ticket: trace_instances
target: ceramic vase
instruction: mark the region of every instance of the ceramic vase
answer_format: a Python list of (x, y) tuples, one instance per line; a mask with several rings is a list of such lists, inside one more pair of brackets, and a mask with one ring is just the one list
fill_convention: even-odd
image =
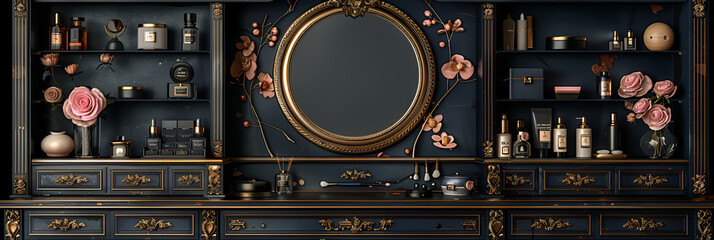
[(48, 157), (67, 157), (74, 149), (74, 142), (72, 138), (67, 135), (65, 131), (59, 132), (52, 132), (41, 141), (41, 149), (46, 153)]

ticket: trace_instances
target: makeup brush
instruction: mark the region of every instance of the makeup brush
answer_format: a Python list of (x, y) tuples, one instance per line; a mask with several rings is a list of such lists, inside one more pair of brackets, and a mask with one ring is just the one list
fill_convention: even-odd
[(335, 182), (331, 183), (326, 181), (320, 181), (320, 186), (324, 188), (330, 186), (384, 186), (388, 187), (392, 185), (389, 183), (363, 183), (343, 182)]

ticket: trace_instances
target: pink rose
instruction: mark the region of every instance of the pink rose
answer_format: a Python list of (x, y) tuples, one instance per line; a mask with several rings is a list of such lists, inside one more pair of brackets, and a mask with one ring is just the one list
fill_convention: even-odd
[(653, 90), (656, 95), (661, 96), (668, 98), (671, 98), (675, 93), (677, 89), (677, 87), (674, 83), (669, 80), (665, 80), (663, 81), (655, 82)]
[(618, 91), (618, 95), (623, 98), (629, 98), (635, 96), (640, 97), (646, 94), (652, 87), (653, 83), (650, 77), (639, 72), (633, 72), (633, 73), (626, 75), (622, 77)]
[(648, 98), (642, 98), (634, 104), (631, 110), (636, 114), (636, 118), (639, 119), (652, 107), (652, 103), (650, 99)]
[(50, 87), (44, 91), (44, 96), (45, 100), (49, 103), (57, 103), (61, 101), (62, 99), (62, 93), (61, 89), (58, 88), (53, 86), (54, 87)]
[(102, 110), (106, 109), (106, 99), (101, 91), (96, 88), (90, 89), (86, 87), (76, 87), (69, 95), (63, 106), (63, 111), (66, 118), (72, 120), (73, 123), (79, 126), (88, 127), (94, 124)]
[(657, 131), (662, 129), (667, 126), (671, 119), (671, 109), (659, 104), (654, 104), (649, 111), (646, 112), (642, 118), (644, 122), (648, 125), (651, 130)]

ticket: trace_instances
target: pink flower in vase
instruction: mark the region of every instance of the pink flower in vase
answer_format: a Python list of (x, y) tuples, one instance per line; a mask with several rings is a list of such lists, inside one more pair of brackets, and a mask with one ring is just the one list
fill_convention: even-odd
[(451, 61), (443, 65), (441, 69), (442, 74), (448, 79), (452, 79), (456, 77), (457, 73), (461, 76), (462, 79), (466, 79), (470, 78), (473, 74), (475, 70), (475, 68), (470, 61), (465, 59), (462, 55), (454, 54), (451, 59)]
[(58, 64), (59, 54), (57, 53), (49, 53), (51, 54), (46, 54), (40, 59), (43, 65), (47, 67), (53, 67)]
[(260, 92), (265, 98), (271, 98), (275, 96), (273, 80), (269, 74), (264, 73), (260, 73), (258, 76)]
[(649, 111), (646, 112), (642, 118), (644, 122), (648, 125), (651, 130), (658, 131), (666, 127), (671, 119), (671, 109), (659, 104), (654, 104)]
[(67, 66), (64, 69), (67, 74), (71, 76), (77, 74), (78, 68), (78, 64), (71, 64)]
[(90, 89), (86, 87), (75, 87), (72, 91), (63, 105), (63, 112), (66, 118), (71, 120), (76, 125), (84, 127), (88, 127), (94, 124), (100, 114), (106, 107), (106, 99), (101, 91), (96, 88)]
[(644, 95), (651, 89), (653, 85), (652, 81), (650, 77), (639, 72), (633, 72), (633, 73), (626, 75), (622, 77), (620, 82), (620, 86), (618, 90), (618, 95), (623, 98), (629, 98), (634, 96), (639, 97)]
[(664, 80), (662, 81), (656, 82), (654, 85), (653, 91), (656, 95), (668, 98), (670, 98), (676, 93), (677, 87), (672, 81), (668, 80)]
[(442, 126), (443, 115), (442, 114), (438, 114), (432, 118), (429, 118), (424, 126), (423, 131), (433, 131), (434, 133), (438, 133), (440, 130)]
[(445, 149), (452, 149), (456, 147), (457, 145), (453, 136), (449, 135), (445, 132), (442, 132), (441, 135), (432, 135), (431, 139), (435, 141), (433, 144), (437, 147)]
[(49, 103), (57, 103), (61, 101), (63, 96), (62, 91), (62, 90), (57, 87), (53, 87), (55, 86), (47, 88), (44, 92), (44, 96), (45, 100)]
[(652, 107), (652, 103), (650, 99), (648, 98), (642, 98), (633, 105), (631, 110), (636, 114), (636, 118), (639, 119), (643, 117), (650, 109)]

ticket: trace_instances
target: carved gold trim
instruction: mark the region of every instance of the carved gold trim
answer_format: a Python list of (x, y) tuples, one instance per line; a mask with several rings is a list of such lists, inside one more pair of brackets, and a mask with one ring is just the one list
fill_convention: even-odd
[(121, 182), (132, 185), (137, 186), (144, 184), (147, 184), (152, 182), (152, 179), (149, 178), (145, 176), (141, 176), (137, 174), (133, 174), (135, 175), (126, 175), (128, 176), (121, 180)]
[(487, 182), (488, 192), (486, 192), (490, 195), (500, 195), (501, 193), (501, 170), (500, 165), (489, 165), (487, 166), (488, 172)]
[(493, 158), (495, 153), (494, 150), (493, 146), (493, 142), (494, 141), (488, 140), (483, 143), (483, 147), (484, 158)]
[(214, 20), (215, 19), (222, 19), (223, 17), (223, 4), (221, 3), (212, 3), (211, 6)]
[(58, 184), (62, 184), (72, 186), (76, 184), (79, 184), (88, 182), (87, 178), (83, 177), (79, 175), (76, 176), (72, 174), (68, 175), (62, 175), (54, 181), (54, 182)]
[(20, 214), (19, 210), (6, 210), (5, 213), (5, 233), (6, 231), (5, 237), (7, 237), (11, 240), (15, 240), (21, 237), (21, 229)]
[(15, 195), (23, 195), (27, 194), (27, 181), (26, 181), (24, 176), (16, 176), (16, 179), (14, 180), (13, 187), (14, 188), (13, 191)]
[(552, 218), (544, 219), (540, 218), (542, 219), (535, 220), (537, 221), (531, 225), (531, 228), (542, 229), (546, 231), (562, 230), (573, 225), (569, 222), (565, 222), (564, 223), (562, 219), (557, 219), (557, 220)]
[(317, 222), (327, 231), (346, 231), (348, 230), (355, 234), (364, 231), (385, 231), (396, 221), (392, 220), (382, 219), (381, 218), (379, 227), (375, 228), (375, 223), (368, 221), (363, 221), (354, 216), (352, 220), (347, 219), (338, 222), (338, 227), (333, 226), (333, 219), (322, 219)]
[(654, 219), (646, 219), (642, 217), (638, 219), (632, 218), (629, 220), (624, 224), (623, 223), (623, 228), (635, 229), (636, 230), (641, 231), (652, 230), (656, 230), (657, 228), (664, 227), (664, 223), (660, 222), (658, 222)]
[(13, 7), (15, 14), (15, 16), (19, 17), (23, 17), (27, 15), (27, 0), (14, 0), (14, 7)]
[(568, 176), (560, 181), (563, 183), (575, 186), (581, 186), (590, 184), (596, 182), (596, 179), (592, 178), (589, 177), (589, 175), (581, 176), (580, 174), (568, 173), (564, 173)]
[(177, 183), (180, 183), (186, 185), (192, 185), (196, 183), (200, 183), (201, 181), (201, 180), (198, 176), (194, 176), (191, 174), (187, 175), (184, 175), (178, 178)]
[(374, 7), (380, 0), (330, 0), (330, 4), (333, 4), (334, 6), (342, 9), (346, 16), (349, 16), (354, 18), (362, 16), (367, 13), (370, 7)]
[(706, 210), (699, 210), (697, 214), (697, 227), (698, 231), (696, 239), (699, 240), (711, 240), (712, 238), (712, 211), (708, 209), (704, 209)]
[(242, 221), (238, 219), (234, 219), (229, 222), (229, 230), (232, 231), (239, 231), (246, 228), (246, 222)]
[(341, 178), (349, 179), (355, 181), (361, 179), (371, 178), (372, 176), (372, 174), (368, 172), (362, 171), (357, 172), (359, 171), (355, 169), (353, 170), (348, 170), (344, 173), (342, 173)]
[(87, 226), (86, 225), (85, 223), (79, 222), (76, 220), (68, 220), (66, 217), (62, 220), (56, 219), (50, 223), (47, 227), (56, 230), (60, 230), (65, 232), (69, 231), (78, 230)]
[(513, 187), (518, 186), (524, 184), (531, 183), (531, 180), (523, 177), (516, 174), (511, 174), (513, 175), (506, 175), (505, 178), (505, 183), (506, 185), (515, 186)]
[(150, 218), (152, 219), (140, 219), (134, 227), (137, 228), (151, 232), (154, 231), (162, 229), (166, 229), (170, 228), (174, 226), (171, 222), (166, 222), (163, 220), (157, 220), (154, 218)]
[(217, 236), (217, 225), (218, 227), (216, 212), (215, 210), (202, 210), (202, 217), (201, 228), (202, 232), (201, 237), (202, 239), (205, 238), (205, 240), (212, 240), (216, 238)]
[(692, 0), (693, 4), (693, 16), (701, 18), (706, 16), (706, 1), (708, 0)]
[(468, 231), (478, 231), (478, 220), (468, 219), (461, 223), (463, 230)]
[(219, 165), (212, 165), (208, 166), (209, 173), (208, 180), (208, 189), (207, 193), (210, 195), (220, 195), (222, 194), (221, 187), (221, 166)]
[(494, 5), (490, 3), (486, 3), (482, 5), (483, 9), (484, 19), (493, 19), (494, 11)]
[(659, 184), (666, 183), (670, 180), (667, 179), (659, 176), (654, 176), (651, 174), (647, 174), (647, 176), (641, 175), (637, 178), (633, 180), (633, 183), (644, 185), (648, 187)]
[(691, 179), (694, 181), (693, 183), (693, 187), (692, 191), (694, 195), (695, 194), (701, 195), (706, 193), (706, 175), (695, 174), (695, 176)]
[(213, 140), (213, 156), (216, 158), (223, 158), (224, 155), (223, 154), (224, 151), (223, 146), (223, 142), (219, 140), (215, 140), (214, 142)]
[(492, 240), (498, 240), (504, 237), (504, 221), (503, 211), (501, 210), (491, 210), (489, 213), (489, 221), (488, 225), (489, 231), (488, 237)]

